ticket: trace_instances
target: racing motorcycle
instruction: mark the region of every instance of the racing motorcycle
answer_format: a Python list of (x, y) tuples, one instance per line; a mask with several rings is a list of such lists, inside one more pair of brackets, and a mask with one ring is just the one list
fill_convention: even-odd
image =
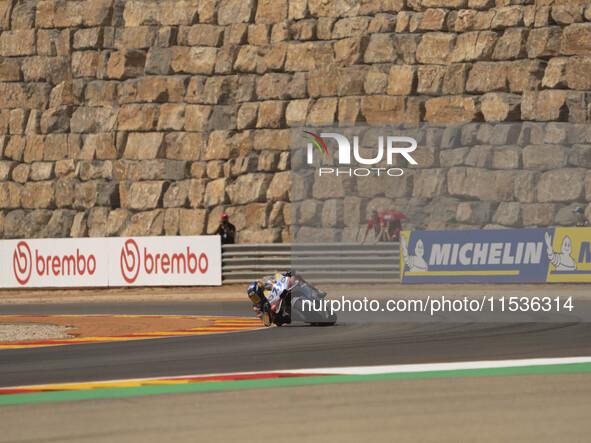
[(310, 284), (297, 272), (290, 276), (277, 274), (271, 277), (264, 277), (262, 286), (272, 288), (263, 292), (267, 301), (263, 304), (262, 313), (262, 320), (266, 327), (272, 324), (279, 326), (296, 321), (308, 323), (317, 326), (327, 326), (334, 325), (338, 319), (335, 313), (331, 314), (322, 308), (323, 293)]

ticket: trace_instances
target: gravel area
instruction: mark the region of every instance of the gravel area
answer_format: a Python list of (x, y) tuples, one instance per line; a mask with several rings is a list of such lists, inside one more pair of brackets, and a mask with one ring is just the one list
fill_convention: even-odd
[(19, 342), (32, 340), (33, 341), (65, 338), (72, 337), (65, 332), (69, 327), (48, 324), (30, 323), (0, 323), (0, 343), (5, 342)]

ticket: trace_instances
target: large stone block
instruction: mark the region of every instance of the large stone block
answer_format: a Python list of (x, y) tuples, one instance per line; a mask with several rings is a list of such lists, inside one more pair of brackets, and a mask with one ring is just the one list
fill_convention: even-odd
[(186, 105), (185, 112), (185, 129), (188, 131), (204, 131), (207, 129), (212, 111), (212, 107), (205, 105)]
[(267, 23), (271, 24), (278, 23), (287, 18), (288, 10), (288, 4), (287, 0), (259, 0), (256, 9), (256, 23)]
[(21, 194), (22, 207), (25, 209), (40, 209), (52, 207), (54, 203), (55, 187), (53, 181), (48, 181), (42, 182), (27, 183), (23, 186)]
[(174, 53), (171, 48), (151, 48), (148, 52), (145, 67), (145, 74), (166, 75), (173, 73), (171, 66)]
[(179, 29), (179, 33), (177, 39), (178, 43), (183, 46), (208, 46), (217, 47), (222, 44), (223, 40), (224, 27), (207, 24), (198, 24), (191, 26), (181, 26)]
[(313, 104), (306, 120), (309, 123), (332, 123), (336, 120), (335, 117), (337, 109), (338, 102), (338, 98), (320, 98)]
[(412, 197), (424, 197), (433, 198), (442, 195), (447, 191), (446, 174), (446, 170), (437, 168), (435, 169), (413, 171), (413, 179), (414, 185), (412, 191)]
[(565, 28), (563, 33), (563, 37), (561, 50), (562, 54), (569, 55), (587, 55), (591, 54), (591, 23), (581, 23), (579, 24), (573, 24)]
[(165, 146), (164, 143), (164, 133), (130, 133), (125, 146), (125, 150), (122, 157), (128, 159), (141, 160), (162, 158), (163, 156)]
[(537, 60), (520, 60), (511, 62), (507, 66), (507, 76), (510, 91), (519, 93), (527, 91), (536, 90), (540, 89), (541, 80), (543, 76), (546, 65), (545, 63)]
[(113, 0), (94, 0), (71, 2), (58, 2), (51, 0), (38, 2), (36, 12), (35, 23), (37, 27), (46, 28), (85, 27), (102, 26), (109, 25), (113, 12)]
[(490, 222), (494, 211), (494, 205), (490, 202), (460, 202), (456, 210), (455, 221), (462, 223), (479, 224), (481, 225)]
[(195, 46), (191, 47), (173, 46), (173, 53), (170, 65), (174, 73), (201, 74), (212, 74), (215, 64), (217, 49), (210, 47), (201, 47)]
[(285, 118), (284, 114), (285, 108), (285, 102), (281, 101), (266, 101), (261, 103), (259, 107), (258, 117), (256, 127), (259, 128), (281, 128), (284, 124)]
[(534, 170), (543, 171), (565, 167), (567, 163), (567, 158), (563, 148), (557, 145), (528, 145), (523, 150), (522, 156), (524, 168)]
[(291, 171), (285, 171), (274, 174), (273, 178), (270, 183), (266, 196), (268, 201), (290, 201), (291, 193)]
[(157, 208), (160, 200), (163, 189), (163, 181), (146, 181), (144, 182), (120, 183), (119, 190), (121, 202), (121, 207), (127, 209), (144, 211), (147, 210)]
[(68, 138), (67, 134), (49, 134), (45, 139), (43, 150), (43, 160), (50, 161), (58, 161), (67, 158), (69, 153)]
[(204, 198), (206, 187), (206, 183), (204, 179), (194, 179), (190, 181), (189, 191), (188, 192), (189, 206), (193, 208), (199, 207), (203, 207)]
[(101, 49), (103, 41), (104, 30), (103, 28), (97, 27), (98, 28), (80, 29), (74, 33), (73, 44), (73, 48), (77, 50), (86, 49)]
[(260, 100), (279, 99), (284, 99), (288, 97), (288, 88), (293, 76), (288, 74), (268, 73), (261, 77), (258, 81), (256, 90), (257, 96)]
[(565, 90), (543, 90), (538, 93), (525, 91), (522, 97), (521, 113), (524, 120), (551, 121), (561, 121), (565, 120), (568, 113), (568, 108), (566, 104), (567, 95)]
[(211, 104), (215, 104), (233, 101), (237, 85), (237, 78), (233, 76), (214, 76), (206, 79), (203, 77), (192, 77), (187, 88), (187, 93), (184, 100), (189, 103)]
[(21, 65), (14, 60), (9, 58), (0, 61), (0, 81), (5, 82), (19, 82), (22, 78), (22, 74), (20, 66)]
[(441, 167), (446, 167), (459, 166), (464, 165), (465, 159), (469, 151), (469, 148), (465, 147), (464, 148), (448, 149), (441, 151), (439, 160)]
[(256, 10), (256, 3), (252, 0), (220, 0), (217, 16), (217, 20), (220, 25), (227, 25), (235, 23), (248, 23), (252, 21)]
[(69, 237), (74, 238), (88, 237), (88, 223), (87, 225), (88, 217), (88, 212), (77, 212), (74, 216), (71, 224), (71, 228), (69, 233)]
[[(567, 88), (585, 91), (591, 90), (591, 77), (589, 74), (591, 71), (591, 56), (580, 57), (570, 57), (566, 63), (565, 76)], [(589, 51), (590, 55), (591, 51)]]
[[(254, 132), (254, 148), (256, 151), (260, 151), (269, 149), (274, 150), (286, 151), (291, 149), (291, 135), (289, 130), (279, 130), (267, 129), (265, 130), (259, 130)], [(248, 150), (241, 152), (243, 156)]]
[(325, 68), (332, 65), (334, 61), (334, 51), (331, 43), (327, 42), (302, 42), (288, 45), (285, 60), (285, 71), (310, 71)]
[(131, 216), (129, 223), (121, 231), (121, 236), (157, 236), (162, 235), (165, 210), (161, 209), (156, 209), (156, 210), (137, 213)]
[(21, 186), (11, 182), (5, 182), (0, 184), (0, 208), (4, 208), (8, 209), (21, 207)]
[(455, 63), (457, 62), (470, 61), (489, 60), (493, 53), (498, 37), (496, 33), (491, 31), (475, 31), (461, 34), (458, 36), (451, 58), (451, 62)]
[(153, 26), (138, 26), (136, 27), (116, 28), (116, 31), (114, 45), (117, 50), (129, 49), (148, 49), (155, 45), (157, 37), (157, 28)]
[(569, 25), (573, 23), (583, 21), (583, 6), (575, 4), (564, 4), (560, 5), (556, 5), (552, 6), (551, 12), (551, 16), (557, 24), (565, 25)]
[(495, 13), (491, 24), (491, 28), (496, 29), (502, 29), (514, 27), (523, 25), (523, 6), (517, 5), (511, 6), (505, 6), (494, 10)]
[(120, 160), (114, 163), (114, 174), (116, 179), (121, 180), (183, 180), (187, 175), (188, 167), (187, 162), (174, 160), (161, 160), (143, 160), (139, 161), (129, 160)]
[(118, 131), (148, 131), (156, 129), (160, 109), (158, 105), (140, 104), (132, 104), (130, 105), (123, 105), (120, 110), (118, 117)]
[(440, 97), (429, 99), (425, 104), (426, 111), (425, 116), (425, 120), (431, 122), (469, 122), (475, 120), (479, 110), (475, 99), (471, 97), (461, 96), (454, 96), (450, 97)]
[(115, 130), (117, 126), (118, 109), (114, 108), (80, 107), (73, 112), (70, 124), (70, 131), (74, 133), (90, 133), (111, 132)]
[(420, 66), (417, 73), (418, 82), (417, 85), (417, 93), (421, 94), (434, 95), (440, 93), (444, 75), (447, 67), (438, 65), (428, 65), (426, 66)]
[(526, 53), (526, 48), (525, 44), (528, 34), (528, 30), (524, 28), (513, 28), (506, 30), (496, 44), (493, 56), (494, 59), (503, 60), (515, 59), (524, 57)]
[(100, 55), (97, 51), (75, 51), (72, 56), (72, 73), (75, 78), (88, 77), (96, 77), (99, 63)]
[(418, 109), (414, 109), (409, 101), (405, 97), (399, 96), (364, 96), (361, 100), (361, 112), (367, 122), (408, 122), (419, 121), (419, 114)]
[(31, 165), (30, 179), (34, 181), (41, 181), (50, 180), (54, 178), (53, 173), (54, 164), (51, 162), (36, 162)]
[(56, 161), (55, 166), (55, 173), (57, 178), (71, 178), (75, 177), (76, 170), (76, 166), (75, 161), (70, 159), (71, 160), (60, 160)]
[(581, 168), (566, 168), (548, 171), (542, 174), (537, 185), (537, 200), (542, 203), (551, 202), (560, 202), (564, 203), (577, 201), (583, 198), (585, 189), (584, 187), (586, 170)]
[(507, 91), (508, 87), (507, 82), (507, 66), (505, 63), (493, 62), (476, 62), (470, 71), (466, 85), (466, 91), (472, 93), (481, 93), (497, 91)]
[(11, 0), (4, 0), (0, 2), (0, 31), (8, 30), (10, 27), (10, 18), (13, 5), (14, 2)]
[(518, 146), (507, 146), (505, 147), (501, 147), (495, 148), (492, 154), (492, 169), (517, 169), (521, 168), (521, 155), (522, 149)]
[(220, 130), (222, 131), (214, 131), (210, 134), (206, 149), (203, 153), (202, 160), (216, 160), (234, 158), (245, 154), (249, 151), (251, 146), (250, 135), (248, 132), (233, 133), (229, 131)]
[(24, 30), (5, 31), (0, 34), (0, 56), (8, 57), (33, 55), (36, 51), (35, 40), (35, 30), (31, 29), (22, 29)]
[(207, 224), (208, 215), (206, 210), (202, 209), (181, 209), (180, 214), (179, 231), (180, 235), (204, 235)]
[(392, 34), (379, 33), (371, 35), (371, 36), (364, 55), (364, 59), (365, 63), (390, 63), (396, 61), (397, 56)]
[(160, 109), (160, 114), (158, 119), (157, 128), (158, 131), (168, 131), (172, 130), (177, 131), (183, 130), (185, 121), (185, 104), (166, 103), (162, 105)]
[(48, 223), (52, 215), (52, 211), (41, 209), (39, 210), (27, 211), (21, 210), (11, 211), (7, 213), (4, 219), (4, 236), (7, 238), (40, 238), (44, 228)]
[(487, 93), (482, 96), (481, 101), (481, 107), (482, 113), (486, 121), (496, 122), (507, 121), (515, 121), (519, 120), (521, 113), (520, 104), (521, 106), (521, 97), (515, 94), (499, 93)]
[(144, 69), (146, 61), (146, 52), (138, 50), (122, 50), (111, 54), (108, 60), (107, 69), (107, 76), (110, 78), (123, 80), (129, 78), (138, 77), (144, 75)]
[(185, 0), (179, 1), (169, 0), (167, 1), (129, 1), (125, 2), (125, 7), (123, 11), (123, 17), (126, 27), (136, 27), (142, 25), (150, 25), (154, 24), (175, 26), (182, 25), (191, 25), (196, 21), (200, 2), (196, 0)]
[(27, 164), (18, 164), (12, 171), (11, 176), (12, 180), (18, 183), (24, 183), (28, 180), (30, 172), (31, 166)]
[(430, 64), (448, 64), (452, 62), (452, 54), (456, 40), (456, 34), (436, 33), (428, 33), (423, 36), (417, 50), (416, 56), (419, 63)]
[(166, 158), (173, 160), (189, 160), (194, 161), (200, 159), (202, 153), (205, 149), (205, 142), (203, 134), (199, 133), (179, 132), (167, 133), (165, 137), (166, 153)]
[(23, 83), (0, 83), (0, 108), (14, 108), (37, 109), (43, 109), (47, 108), (50, 93), (52, 88), (51, 85), (44, 83), (33, 83), (29, 84)]
[[(88, 105), (92, 107), (108, 107), (117, 102), (118, 94), (118, 82), (114, 81), (103, 81), (99, 80), (88, 83), (84, 92), (84, 96), (88, 102)], [(76, 85), (72, 84), (68, 82), (61, 84), (64, 85), (63, 91), (60, 95), (59, 102), (66, 102), (63, 104), (72, 104), (76, 105), (81, 100), (78, 96)], [(51, 102), (54, 103), (54, 96), (61, 85), (59, 85), (52, 91), (51, 98)]]
[(90, 134), (85, 137), (82, 152), (90, 152), (90, 157), (100, 160), (113, 160), (117, 158), (117, 153), (115, 143), (115, 136), (111, 133), (101, 133), (97, 134)]
[(146, 77), (139, 80), (137, 84), (137, 97), (132, 98), (132, 101), (145, 102), (182, 102), (187, 90), (186, 81), (186, 77), (177, 75), (173, 77)]
[(247, 129), (251, 129), (255, 127), (257, 120), (258, 107), (258, 103), (245, 103), (240, 106), (237, 117), (237, 130)]
[(257, 173), (255, 174), (247, 174), (239, 177), (227, 187), (227, 194), (232, 204), (245, 204), (255, 202), (262, 202), (265, 200), (267, 191), (270, 183), (272, 179), (272, 175)]
[(390, 68), (387, 90), (388, 95), (408, 95), (413, 94), (416, 82), (416, 69), (411, 66), (405, 65), (395, 65)]
[(105, 180), (111, 180), (113, 177), (113, 167), (112, 162), (108, 161), (79, 161), (77, 168), (78, 175), (81, 181), (98, 180), (102, 179)]
[(74, 209), (88, 209), (97, 206), (97, 199), (98, 195), (97, 190), (98, 187), (96, 182), (87, 182), (85, 183), (76, 183), (74, 186), (74, 200), (72, 204)]
[(65, 57), (29, 57), (22, 61), (21, 67), (25, 82), (40, 82), (45, 81), (55, 85), (68, 80), (72, 80), (72, 73), (70, 69), (69, 59)]
[(561, 50), (561, 46), (563, 29), (560, 27), (554, 26), (552, 27), (547, 27), (532, 29), (529, 32), (526, 45), (526, 50), (528, 57), (532, 58), (543, 57), (549, 57), (559, 55)]
[(163, 207), (166, 208), (179, 207), (183, 207), (187, 205), (188, 201), (188, 195), (190, 184), (190, 180), (184, 180), (177, 182), (171, 183), (164, 193), (163, 198)]
[(520, 227), (522, 222), (521, 204), (517, 202), (501, 202), (498, 207), (495, 213), (493, 218), (493, 222), (505, 226)]
[(454, 167), (448, 170), (447, 178), (448, 192), (451, 196), (460, 197), (468, 197), (477, 198), (483, 201), (509, 201), (513, 199), (514, 191), (514, 184), (517, 174), (513, 172), (503, 171), (491, 171), (475, 168)]
[(164, 231), (164, 236), (173, 236), (178, 235), (179, 231), (180, 217), (180, 210), (177, 208), (170, 208), (165, 210), (163, 225)]
[(544, 203), (542, 204), (526, 204), (522, 206), (522, 211), (523, 227), (538, 227), (553, 226), (556, 212), (556, 205), (552, 204)]

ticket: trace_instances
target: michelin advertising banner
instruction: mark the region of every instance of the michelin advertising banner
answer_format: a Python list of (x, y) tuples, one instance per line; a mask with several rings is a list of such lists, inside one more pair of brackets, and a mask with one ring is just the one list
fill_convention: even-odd
[(591, 282), (591, 228), (546, 228), (538, 229), (467, 230), (463, 231), (404, 231), (400, 237), (401, 269), (401, 282), (406, 283), (450, 283), (475, 282)]

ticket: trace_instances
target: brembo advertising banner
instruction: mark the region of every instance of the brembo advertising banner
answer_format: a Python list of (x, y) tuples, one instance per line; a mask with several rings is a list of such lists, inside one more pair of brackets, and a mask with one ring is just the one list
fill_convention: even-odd
[(76, 239), (41, 239), (5, 240), (0, 242), (0, 252), (2, 267), (0, 287), (10, 288), (27, 287), (94, 287), (117, 286), (166, 286), (221, 285), (221, 245), (219, 236), (180, 236), (173, 237), (94, 238)]
[(591, 282), (591, 228), (580, 227), (576, 228), (507, 229), (497, 230), (427, 231), (402, 232), (400, 239), (401, 261), (401, 282), (406, 283), (449, 283), (472, 282)]
[(124, 238), (109, 238), (109, 273), (111, 286), (127, 286), (131, 285), (148, 286), (179, 286), (202, 285), (221, 285), (221, 244), (219, 236), (183, 236), (179, 237), (146, 237)]
[(105, 239), (97, 238), (90, 239), (41, 239), (7, 240), (2, 241), (2, 287), (67, 287), (108, 286), (108, 257)]

